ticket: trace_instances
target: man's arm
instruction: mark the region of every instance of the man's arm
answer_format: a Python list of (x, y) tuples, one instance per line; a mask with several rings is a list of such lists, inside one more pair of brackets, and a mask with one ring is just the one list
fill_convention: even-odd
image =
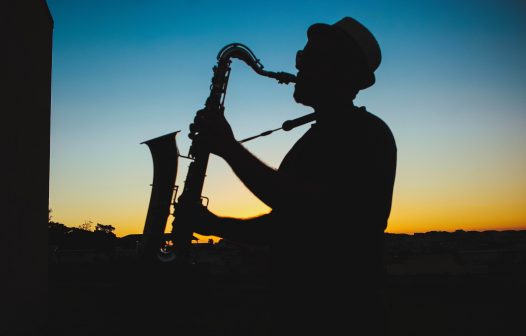
[(201, 212), (197, 209), (193, 218), (195, 224), (193, 228), (197, 233), (207, 236), (216, 236), (228, 240), (240, 243), (251, 244), (266, 244), (270, 243), (273, 227), (274, 215), (271, 213), (251, 218), (242, 219), (227, 217), (221, 217), (212, 213), (205, 208), (201, 208)]
[(250, 191), (264, 203), (272, 208), (279, 202), (279, 198), (281, 194), (279, 176), (275, 168), (270, 167), (263, 162), (246, 149), (241, 143), (237, 143), (232, 145), (229, 151), (224, 153), (222, 157), (227, 162), (238, 177)]
[(224, 115), (218, 114), (207, 114), (205, 109), (197, 112), (193, 125), (192, 123), (189, 129), (197, 134), (193, 136), (193, 140), (198, 142), (205, 147), (212, 153), (224, 159), (230, 166), (238, 177), (253, 194), (270, 207), (275, 205), (279, 196), (279, 188), (278, 175), (275, 169), (271, 168), (251, 153), (240, 143), (235, 138), (231, 128)]
[(272, 225), (272, 214), (267, 214), (262, 216), (246, 219), (242, 219), (223, 217), (219, 217), (220, 224), (218, 228), (217, 236), (221, 237), (224, 239), (242, 243), (253, 244), (269, 244), (271, 239), (272, 229), (275, 225)]

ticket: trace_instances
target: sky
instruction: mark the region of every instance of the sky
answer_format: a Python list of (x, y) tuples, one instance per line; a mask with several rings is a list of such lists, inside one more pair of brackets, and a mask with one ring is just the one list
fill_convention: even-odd
[[(434, 1), (281, 1), (249, 2), (245, 1), (47, 0), (54, 21), (53, 44), (51, 127), (50, 198), (53, 220), (74, 227), (90, 221), (113, 226), (118, 237), (143, 232), (153, 177), (153, 163), (148, 147), (141, 142), (178, 130), (176, 139), (180, 154), (187, 155), (189, 147), (188, 127), (208, 96), (213, 67), (220, 49), (231, 42), (243, 43), (251, 49), (267, 70), (295, 73), (294, 54), (306, 44), (306, 29), (313, 23), (333, 23), (345, 16), (351, 16), (366, 25), (376, 37), (382, 49), (382, 62), (376, 72), (376, 84), (358, 94), (355, 103), (383, 119), (394, 133), (398, 150), (398, 161), (392, 210), (386, 232), (411, 234), (432, 231), (526, 229), (526, 42), (526, 5), (519, 1)], [(257, 74), (242, 61), (233, 60), (225, 103), (225, 114), (237, 138), (241, 139), (280, 127), (283, 122), (313, 112), (310, 108), (296, 103), (292, 97), (293, 85), (285, 85)], [(249, 192), (222, 159), (211, 155), (203, 192), (209, 199), (209, 210), (221, 216), (250, 217), (269, 212), (269, 208)], [(277, 168), (284, 155), (309, 126), (305, 125), (287, 132), (281, 131), (245, 143), (246, 147), (269, 165)], [(176, 184), (183, 187), (189, 160), (180, 157)], [(332, 163), (323, 153), (316, 153), (315, 159)]]

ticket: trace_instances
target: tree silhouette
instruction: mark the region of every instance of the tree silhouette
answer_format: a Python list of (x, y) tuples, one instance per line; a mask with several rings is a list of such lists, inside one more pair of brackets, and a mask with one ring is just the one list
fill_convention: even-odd
[(66, 237), (66, 236), (71, 229), (61, 223), (50, 221), (48, 224), (48, 241), (49, 245), (54, 245), (58, 246), (62, 245)]
[(95, 229), (96, 232), (102, 232), (108, 234), (112, 234), (115, 229), (116, 228), (111, 225), (106, 225), (98, 223), (97, 222)]
[[(101, 223), (97, 223), (94, 230), (92, 230), (93, 225), (93, 221), (86, 221), (82, 224), (76, 227), (69, 227), (61, 223), (50, 221), (48, 223), (48, 240), (50, 255), (54, 260), (58, 260), (57, 257), (61, 252), (71, 250), (79, 250), (90, 251), (100, 253), (110, 258), (114, 258), (116, 244), (118, 239), (114, 233), (115, 229), (112, 225), (106, 225)], [(49, 208), (49, 214), (53, 211)], [(52, 219), (50, 214), (49, 219)]]
[(85, 222), (77, 227), (80, 229), (86, 231), (92, 231), (92, 226), (93, 222), (91, 221), (85, 221)]

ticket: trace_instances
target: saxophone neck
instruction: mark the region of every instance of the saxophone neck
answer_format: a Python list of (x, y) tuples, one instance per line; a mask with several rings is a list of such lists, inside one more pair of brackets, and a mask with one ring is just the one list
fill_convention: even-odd
[(218, 61), (220, 62), (223, 60), (229, 60), (232, 58), (236, 58), (241, 60), (251, 67), (254, 71), (260, 75), (275, 79), (281, 84), (282, 83), (284, 84), (295, 83), (296, 79), (295, 75), (285, 72), (275, 72), (264, 70), (264, 67), (260, 61), (250, 49), (246, 46), (240, 43), (232, 43), (227, 45), (221, 49), (217, 56)]

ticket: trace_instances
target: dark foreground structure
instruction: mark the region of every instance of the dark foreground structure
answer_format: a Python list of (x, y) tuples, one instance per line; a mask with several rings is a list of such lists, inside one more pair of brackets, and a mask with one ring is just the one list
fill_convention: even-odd
[[(51, 286), (50, 335), (150, 335), (159, 334), (184, 335), (275, 335), (269, 331), (277, 326), (272, 326), (272, 315), (273, 307), (269, 306), (269, 289), (265, 278), (247, 276), (243, 277), (222, 275), (208, 276), (189, 275), (172, 270), (151, 270), (99, 265), (90, 267), (70, 265), (54, 272), (55, 281)], [(515, 335), (522, 329), (523, 307), (525, 300), (525, 280), (507, 275), (478, 275), (448, 276), (436, 275), (390, 276), (386, 296), (389, 315), (389, 335), (468, 336)], [(181, 292), (175, 288), (185, 285), (186, 291)], [(352, 314), (350, 307), (338, 307)]]
[[(160, 334), (183, 335), (241, 335), (246, 336), (275, 335), (280, 326), (272, 325), (272, 315), (277, 307), (271, 307), (271, 295), (275, 295), (269, 282), (269, 267), (266, 249), (250, 249), (218, 244), (196, 244), (197, 257), (194, 265), (183, 267), (168, 264), (149, 266), (141, 264), (135, 256), (134, 244), (129, 242), (138, 238), (131, 236), (121, 240), (126, 243), (117, 247), (116, 253), (111, 256), (65, 252), (50, 264), (50, 335), (147, 335)], [(387, 268), (387, 285), (384, 298), (388, 313), (388, 336), (396, 336), (467, 336), (514, 335), (520, 333), (526, 295), (526, 231), (518, 232), (458, 232), (454, 234), (435, 232), (417, 235), (393, 235), (388, 237)], [(353, 314), (353, 305), (350, 301), (348, 305), (326, 307)], [(340, 265), (353, 275), (352, 264)], [(321, 276), (313, 272), (312, 277)]]
[(0, 320), (0, 335), (40, 335), (47, 318), (47, 234), (49, 183), (50, 123), (52, 44), (53, 21), (45, 0), (9, 0), (2, 2), (2, 55), (1, 69), (2, 83), (2, 156), (3, 179), (1, 195), (2, 232), (0, 238), (1, 309)]

